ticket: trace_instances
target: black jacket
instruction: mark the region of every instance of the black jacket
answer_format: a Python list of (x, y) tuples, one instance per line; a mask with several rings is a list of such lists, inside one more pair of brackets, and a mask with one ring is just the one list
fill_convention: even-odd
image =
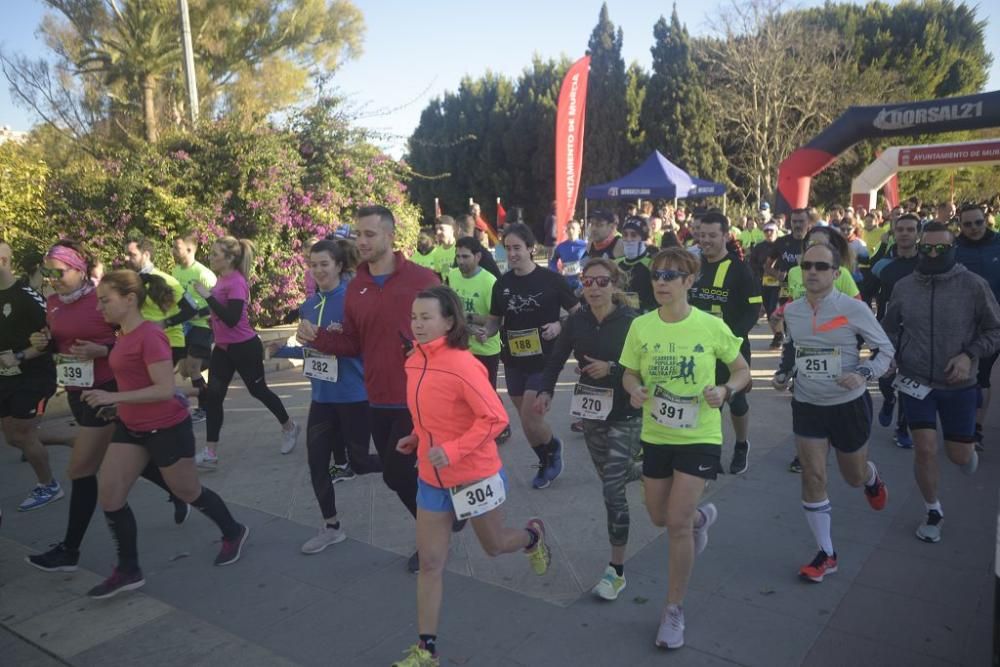
[(614, 391), (614, 405), (607, 421), (623, 421), (641, 415), (641, 409), (632, 408), (629, 404), (629, 396), (622, 386), (623, 368), (617, 363), (623, 349), (626, 337), (632, 322), (639, 314), (632, 309), (620, 304), (599, 324), (588, 306), (585, 302), (579, 310), (569, 316), (553, 348), (547, 356), (543, 376), (541, 391), (553, 394), (559, 376), (570, 354), (574, 354), (580, 366), (590, 363), (584, 356), (603, 361), (612, 361), (616, 363), (615, 371), (605, 378), (595, 379), (583, 376), (579, 377), (587, 384), (596, 387), (612, 387)]

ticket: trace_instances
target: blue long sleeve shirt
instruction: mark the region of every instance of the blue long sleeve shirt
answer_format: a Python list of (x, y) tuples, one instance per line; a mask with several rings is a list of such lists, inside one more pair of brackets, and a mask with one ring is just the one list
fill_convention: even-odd
[[(338, 357), (338, 378), (336, 382), (314, 379), (310, 380), (312, 387), (312, 401), (319, 403), (353, 403), (367, 400), (362, 362), (359, 357)], [(299, 309), (301, 318), (323, 328), (343, 321), (347, 282), (343, 280), (338, 287), (328, 292), (317, 292), (309, 297)], [(303, 358), (303, 348), (285, 346), (272, 356), (283, 358)]]

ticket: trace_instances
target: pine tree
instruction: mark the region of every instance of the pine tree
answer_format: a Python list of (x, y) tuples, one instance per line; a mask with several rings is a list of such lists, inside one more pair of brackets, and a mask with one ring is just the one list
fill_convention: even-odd
[(628, 129), (625, 66), (622, 54), (623, 34), (620, 28), (616, 29), (609, 17), (607, 5), (603, 4), (600, 11), (599, 20), (590, 37), (587, 53), (591, 58), (587, 98), (587, 109), (581, 186), (603, 183), (619, 177), (632, 166), (628, 161), (629, 146), (626, 134)]
[(726, 183), (727, 164), (718, 138), (718, 134), (698, 70), (692, 58), (689, 34), (685, 26), (680, 23), (675, 4), (669, 23), (661, 16), (654, 28), (654, 37), (652, 73), (647, 87), (640, 117), (640, 125), (645, 134), (646, 154), (658, 149), (670, 160), (694, 176)]

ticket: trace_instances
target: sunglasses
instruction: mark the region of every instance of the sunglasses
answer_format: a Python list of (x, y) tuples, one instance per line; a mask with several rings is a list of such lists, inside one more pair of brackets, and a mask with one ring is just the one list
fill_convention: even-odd
[(818, 261), (820, 262), (806, 261), (800, 262), (800, 267), (804, 272), (814, 270), (821, 272), (827, 271), (836, 268), (833, 264), (826, 262)]
[(691, 275), (687, 272), (672, 270), (656, 270), (651, 273), (652, 281), (664, 281), (669, 282), (679, 278), (684, 278)]
[(41, 274), (44, 278), (55, 279), (62, 279), (65, 273), (69, 269), (60, 269), (41, 267), (39, 270)]
[(611, 283), (611, 276), (585, 276), (581, 278), (581, 282), (584, 287), (591, 287), (596, 283), (598, 287), (605, 288)]
[(981, 227), (985, 225), (985, 219), (981, 218), (980, 219), (968, 221), (962, 221), (960, 226), (970, 228), (974, 226), (977, 227)]
[(939, 254), (943, 254), (952, 248), (954, 244), (946, 244), (942, 243), (938, 244), (932, 244), (922, 243), (918, 245), (918, 249), (921, 254), (929, 255), (932, 251), (936, 251)]

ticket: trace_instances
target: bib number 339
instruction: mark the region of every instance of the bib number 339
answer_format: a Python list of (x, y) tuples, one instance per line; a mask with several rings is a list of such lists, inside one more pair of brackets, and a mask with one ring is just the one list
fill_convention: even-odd
[(92, 359), (84, 359), (69, 355), (58, 354), (53, 357), (56, 364), (56, 374), (57, 382), (60, 386), (81, 387), (92, 387), (94, 383), (94, 363)]
[(308, 348), (303, 348), (303, 375), (311, 379), (330, 382), (336, 382), (338, 378), (338, 363), (336, 357), (323, 355), (314, 349)]
[(462, 520), (482, 515), (500, 506), (505, 500), (505, 487), (499, 472), (490, 477), (471, 484), (451, 488), (450, 491), (454, 512), (457, 519)]

